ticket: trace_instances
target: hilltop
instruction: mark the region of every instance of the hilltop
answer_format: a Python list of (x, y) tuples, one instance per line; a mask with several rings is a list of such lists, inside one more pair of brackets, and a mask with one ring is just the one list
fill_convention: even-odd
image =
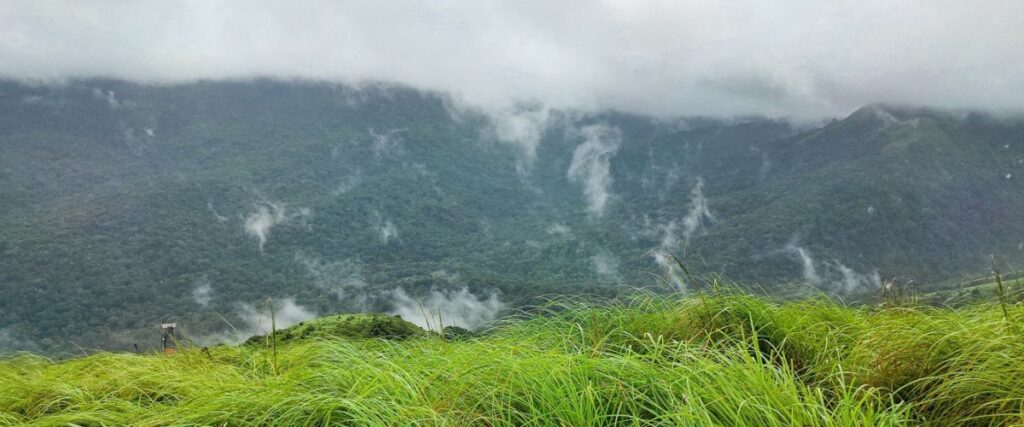
[(424, 330), (398, 316), (392, 316), (380, 314), (344, 314), (324, 317), (304, 322), (276, 331), (274, 335), (255, 335), (245, 341), (245, 345), (266, 345), (271, 336), (281, 343), (303, 340), (316, 339), (347, 338), (360, 338), (403, 339), (414, 338), (425, 334)]

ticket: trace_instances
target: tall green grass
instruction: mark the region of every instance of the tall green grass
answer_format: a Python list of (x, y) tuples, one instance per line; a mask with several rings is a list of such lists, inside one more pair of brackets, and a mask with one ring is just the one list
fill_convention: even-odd
[(102, 353), (59, 362), (28, 354), (0, 361), (0, 424), (51, 425), (309, 425), (654, 426), (658, 425), (841, 426), (882, 425), (1008, 425), (1024, 423), (1024, 311), (1018, 306), (985, 305), (956, 310), (918, 307), (844, 307), (822, 298), (779, 304), (750, 296), (720, 293), (712, 296), (671, 298), (643, 295), (624, 301), (596, 304), (563, 299), (531, 314), (509, 319), (476, 339), (451, 341), (431, 336), (400, 341), (347, 339), (302, 341), (278, 346), (277, 375), (271, 350), (250, 346), (213, 348), (208, 352), (186, 349), (173, 356)]

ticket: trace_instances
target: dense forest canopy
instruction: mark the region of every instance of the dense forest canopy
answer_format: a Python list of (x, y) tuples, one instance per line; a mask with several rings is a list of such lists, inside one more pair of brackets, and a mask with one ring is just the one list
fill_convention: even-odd
[(616, 295), (640, 285), (672, 290), (676, 256), (695, 273), (716, 273), (781, 295), (816, 290), (844, 298), (873, 293), (886, 281), (913, 281), (923, 288), (941, 288), (987, 271), (991, 255), (1012, 266), (1024, 265), (1024, 122), (1017, 117), (886, 105), (868, 105), (847, 116), (815, 125), (754, 117), (730, 120), (690, 117), (669, 119), (616, 112), (590, 113), (525, 104), (499, 113), (467, 107), (442, 94), (391, 84), (350, 85), (268, 80), (152, 85), (93, 79), (51, 84), (0, 82), (0, 349), (63, 352), (80, 347), (120, 349), (156, 346), (161, 321), (178, 320), (189, 337), (210, 342), (261, 330), (263, 301), (274, 297), (286, 323), (337, 312), (380, 311), (422, 322), (425, 311), (468, 329), (552, 293)]

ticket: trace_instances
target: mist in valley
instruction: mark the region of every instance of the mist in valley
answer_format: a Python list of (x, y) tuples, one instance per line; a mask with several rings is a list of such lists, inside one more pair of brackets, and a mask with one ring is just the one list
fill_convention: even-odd
[(267, 333), (270, 298), (282, 328), (334, 313), (388, 313), (435, 332), (448, 325), (483, 331), (510, 315), (542, 306), (556, 296), (621, 299), (638, 290), (684, 294), (705, 290), (717, 278), (726, 286), (780, 296), (824, 295), (843, 301), (871, 303), (888, 284), (913, 282), (937, 291), (989, 273), (994, 256), (1007, 271), (1024, 267), (1024, 181), (1024, 84), (1019, 5), (1003, 2), (934, 8), (923, 2), (770, 6), (755, 2), (650, 2), (473, 4), (378, 2), (374, 6), (325, 2), (238, 5), (227, 2), (123, 5), (112, 2), (46, 4), (16, 1), (0, 6), (0, 349), (70, 354), (82, 349), (152, 349), (159, 345), (159, 324), (177, 320), (186, 336), (205, 346)]

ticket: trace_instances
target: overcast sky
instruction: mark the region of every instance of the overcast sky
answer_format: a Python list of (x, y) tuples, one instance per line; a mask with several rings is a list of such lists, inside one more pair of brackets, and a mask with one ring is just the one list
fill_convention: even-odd
[(92, 1), (6, 0), (0, 3), (0, 76), (46, 80), (99, 76), (163, 83), (205, 78), (296, 77), (348, 82), (382, 80), (449, 92), (470, 105), (500, 107), (519, 102), (539, 102), (558, 108), (615, 109), (661, 115), (703, 114), (724, 116), (754, 114), (811, 118), (843, 114), (870, 102), (1024, 110), (1024, 1), (1005, 0), (707, 1), (588, 1), (566, 0), (516, 1), (206, 1)]

